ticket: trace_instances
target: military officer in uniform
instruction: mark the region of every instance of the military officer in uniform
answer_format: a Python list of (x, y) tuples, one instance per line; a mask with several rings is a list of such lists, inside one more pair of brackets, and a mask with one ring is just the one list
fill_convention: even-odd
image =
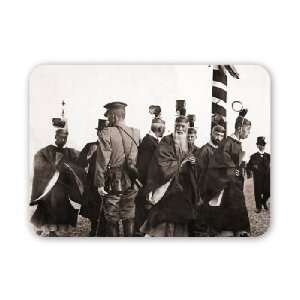
[(264, 136), (257, 137), (257, 142), (258, 152), (252, 154), (249, 161), (247, 165), (247, 173), (250, 178), (252, 171), (254, 180), (254, 190), (256, 206), (256, 213), (260, 213), (263, 206), (268, 211), (267, 201), (270, 196), (270, 154), (265, 152), (265, 146), (266, 144)]
[(134, 232), (135, 200), (137, 193), (136, 179), (138, 178), (138, 174), (136, 166), (138, 147), (140, 140), (140, 134), (138, 129), (125, 125), (125, 108), (127, 104), (120, 102), (112, 102), (104, 106), (107, 110), (105, 115), (108, 119), (109, 123), (108, 127), (104, 129), (99, 139), (99, 145), (97, 151), (95, 181), (95, 185), (97, 186), (100, 196), (104, 197), (104, 209), (106, 232), (106, 236), (120, 236), (119, 228), (119, 223), (122, 223), (123, 231), (124, 236), (133, 236)]

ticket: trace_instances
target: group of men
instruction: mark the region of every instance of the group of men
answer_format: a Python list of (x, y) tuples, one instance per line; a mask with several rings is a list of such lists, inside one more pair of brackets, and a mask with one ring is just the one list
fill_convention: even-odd
[[(250, 132), (251, 122), (241, 114), (236, 119), (234, 135), (225, 136), (225, 128), (218, 124), (212, 128), (210, 141), (200, 148), (194, 145), (198, 134), (190, 118), (183, 113), (176, 117), (173, 134), (165, 135), (165, 121), (161, 118), (159, 113), (153, 118), (150, 131), (141, 141), (139, 130), (125, 124), (126, 104), (121, 102), (113, 102), (105, 105), (107, 120), (99, 119), (97, 129), (97, 141), (87, 144), (80, 153), (73, 149), (65, 147), (69, 132), (64, 128), (57, 129), (55, 137), (55, 144), (42, 149), (36, 153), (34, 161), (34, 173), (32, 195), (30, 205), (37, 206), (31, 220), (40, 234), (50, 236), (60, 235), (62, 230), (66, 236), (70, 226), (76, 226), (78, 213), (90, 220), (91, 225), (90, 236), (124, 237), (141, 236), (150, 236), (154, 237), (169, 236), (250, 236), (250, 226), (243, 189), (245, 172), (249, 176), (254, 175), (254, 185), (257, 214), (263, 208), (268, 209), (267, 201), (269, 197), (270, 155), (264, 152), (265, 141), (264, 137), (259, 137), (257, 143), (259, 152), (251, 156), (249, 163), (243, 162), (243, 154), (241, 140), (247, 138)], [(70, 201), (81, 204), (80, 210), (75, 209)]]

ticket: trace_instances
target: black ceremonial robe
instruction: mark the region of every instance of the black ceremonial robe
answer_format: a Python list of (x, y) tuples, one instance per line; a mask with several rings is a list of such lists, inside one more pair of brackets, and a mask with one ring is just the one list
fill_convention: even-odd
[[(244, 179), (241, 168), (242, 148), (241, 142), (229, 136), (223, 141), (223, 142), (213, 156), (211, 161), (209, 164), (205, 181), (205, 198), (207, 202), (215, 196), (220, 194), (221, 191), (224, 190), (220, 206), (213, 208), (217, 217), (209, 219), (217, 231), (228, 230), (235, 232), (242, 231), (246, 231), (250, 232), (250, 226), (243, 189), (244, 185)], [(236, 177), (236, 170), (240, 170), (240, 175)]]
[(173, 135), (168, 135), (163, 138), (159, 144), (151, 162), (151, 167), (149, 168), (148, 177), (146, 188), (146, 193), (155, 191), (155, 190), (171, 180), (169, 187), (159, 202), (150, 210), (148, 218), (144, 224), (145, 232), (150, 231), (151, 228), (163, 223), (187, 224), (191, 220), (195, 219), (196, 215), (197, 188), (192, 166), (188, 163), (186, 163), (181, 166), (182, 161), (186, 158), (188, 154), (180, 152), (173, 140)]
[(53, 145), (49, 145), (36, 153), (34, 157), (34, 172), (31, 199), (31, 205), (38, 205), (30, 221), (36, 226), (39, 227), (43, 225), (69, 225), (76, 226), (78, 211), (71, 205), (70, 200), (82, 204), (83, 200), (82, 196), (83, 194), (85, 177), (84, 170), (76, 165), (78, 154), (76, 150), (69, 148), (60, 149)]
[(95, 178), (96, 162), (98, 142), (93, 142), (86, 144), (80, 153), (78, 163), (81, 167), (85, 169), (87, 176), (86, 184), (84, 192), (84, 197), (85, 201), (81, 208), (80, 213), (83, 217), (89, 218), (92, 224), (90, 225), (92, 226), (91, 231), (96, 234), (97, 223), (98, 219), (100, 221), (99, 228), (97, 234), (99, 236), (105, 236), (104, 219), (104, 215), (103, 211), (104, 210), (100, 211), (101, 205), (102, 200), (99, 194), (95, 185)]
[[(139, 179), (144, 187), (146, 183), (148, 175), (149, 168), (151, 167), (151, 161), (155, 151), (158, 146), (158, 139), (151, 135), (147, 134), (143, 139), (141, 143), (138, 148), (137, 164)], [(140, 226), (144, 223), (148, 215), (149, 209), (151, 206), (147, 203), (146, 198), (145, 189), (143, 186), (139, 191), (137, 196), (135, 200), (136, 207), (135, 214), (135, 224), (137, 233), (139, 233)]]

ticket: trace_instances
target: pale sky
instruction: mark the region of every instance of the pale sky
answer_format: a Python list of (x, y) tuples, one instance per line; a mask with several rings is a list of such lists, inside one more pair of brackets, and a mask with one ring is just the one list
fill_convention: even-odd
[[(176, 99), (186, 99), (187, 114), (195, 114), (198, 133), (197, 145), (201, 146), (209, 140), (211, 109), (212, 68), (207, 65), (42, 65), (35, 68), (30, 75), (29, 89), (30, 105), (30, 164), (32, 168), (33, 155), (36, 151), (54, 142), (54, 134), (55, 130), (52, 126), (51, 119), (60, 116), (62, 99), (66, 102), (65, 114), (68, 120), (69, 134), (67, 145), (80, 151), (86, 143), (96, 140), (96, 130), (98, 118), (102, 118), (105, 111), (103, 107), (106, 103), (114, 101), (122, 101), (128, 104), (126, 111), (126, 121), (127, 125), (139, 128), (142, 137), (149, 131), (152, 117), (148, 112), (148, 106), (153, 105), (160, 105), (162, 109), (162, 118), (166, 121), (167, 133), (173, 130), (176, 115), (175, 106)], [(271, 84), (268, 72), (262, 67), (254, 65), (235, 65), (240, 75), (239, 81), (228, 75), (228, 107), (227, 111), (228, 135), (234, 131), (234, 122), (237, 115), (231, 108), (231, 103), (236, 100), (242, 101), (244, 106), (249, 109), (247, 116), (252, 122), (251, 134), (248, 139), (243, 142), (243, 148), (246, 152), (246, 159), (251, 154), (257, 151), (256, 144), (256, 137), (261, 135), (266, 137), (267, 142), (266, 151), (270, 152), (271, 118), (270, 100)]]

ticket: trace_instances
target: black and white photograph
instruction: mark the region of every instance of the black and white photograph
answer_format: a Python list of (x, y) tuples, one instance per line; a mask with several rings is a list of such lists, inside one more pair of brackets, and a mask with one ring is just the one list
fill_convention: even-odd
[(28, 202), (29, 221), (32, 231), (42, 237), (207, 237), (255, 237), (263, 235), (269, 228), (272, 203), (270, 196), (271, 130), (271, 80), (267, 71), (261, 65), (198, 65), (163, 65), (159, 64), (139, 65), (46, 65), (37, 65), (32, 71), (29, 80), (29, 181), (30, 198)]
[(0, 298), (28, 300), (88, 300), (92, 299), (117, 300), (182, 300), (205, 299), (214, 300), (299, 299), (300, 240), (298, 231), (300, 206), (299, 193), (300, 140), (298, 136), (300, 103), (298, 95), (300, 60), (299, 26), (299, 1), (237, 1), (157, 0), (147, 1), (95, 0), (81, 1), (59, 0), (0, 1), (1, 53), (0, 57), (1, 103), (1, 213)]

